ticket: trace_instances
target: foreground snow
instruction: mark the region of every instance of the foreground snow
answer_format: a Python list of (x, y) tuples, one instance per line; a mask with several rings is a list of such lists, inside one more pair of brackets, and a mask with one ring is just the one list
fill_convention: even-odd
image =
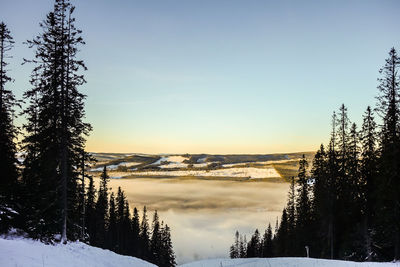
[(123, 256), (110, 251), (90, 246), (79, 242), (69, 243), (66, 245), (46, 245), (38, 241), (34, 241), (29, 239), (24, 239), (8, 240), (0, 238), (0, 266), (3, 267), (51, 267), (55, 266), (60, 267), (107, 267), (114, 266), (123, 267), (127, 266), (148, 267), (155, 265), (133, 257)]
[(217, 259), (203, 260), (185, 264), (179, 266), (182, 267), (233, 267), (237, 266), (244, 267), (321, 267), (319, 266), (326, 267), (400, 267), (400, 262), (394, 263), (374, 263), (368, 262), (360, 263), (347, 261), (329, 260), (320, 259), (304, 258), (271, 258), (267, 259), (253, 258), (247, 259)]

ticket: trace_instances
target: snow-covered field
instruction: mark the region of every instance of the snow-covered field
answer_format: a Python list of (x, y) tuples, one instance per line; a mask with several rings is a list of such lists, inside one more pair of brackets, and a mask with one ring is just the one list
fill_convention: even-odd
[(0, 238), (0, 266), (3, 267), (109, 267), (113, 266), (124, 267), (132, 266), (139, 267), (150, 267), (155, 265), (133, 257), (119, 255), (111, 251), (89, 246), (83, 243), (77, 242), (69, 243), (66, 245), (46, 245), (38, 241), (34, 241), (29, 239), (19, 239), (9, 240)]
[(217, 259), (203, 260), (185, 264), (179, 266), (184, 267), (233, 267), (237, 266), (244, 267), (400, 267), (400, 262), (394, 263), (375, 263), (369, 262), (359, 263), (347, 261), (327, 260), (322, 259), (302, 258), (271, 258), (267, 259), (253, 258), (247, 259)]
[[(110, 251), (94, 247), (78, 242), (72, 242), (65, 245), (46, 245), (40, 242), (22, 238), (12, 239), (6, 239), (0, 238), (0, 267), (41, 267), (45, 266), (50, 267), (112, 267), (110, 266), (123, 267), (133, 266), (138, 267), (150, 267), (155, 265), (133, 257), (120, 255)], [(247, 259), (211, 259), (198, 261), (180, 265), (182, 267), (233, 267), (237, 266), (244, 267), (314, 267), (318, 266), (327, 267), (400, 267), (400, 262), (394, 263), (373, 263), (369, 262), (359, 263), (347, 261), (328, 260), (307, 258), (271, 258), (267, 259), (253, 258)]]
[[(141, 164), (140, 162), (122, 162), (118, 164), (108, 165), (107, 166), (107, 170), (116, 170), (119, 166), (123, 166), (128, 168), (134, 166)], [(90, 170), (92, 171), (103, 171), (103, 168), (105, 167), (97, 167), (99, 168), (94, 168)]]
[(224, 177), (247, 178), (255, 179), (266, 178), (273, 178), (280, 177), (279, 173), (272, 167), (268, 168), (259, 168), (250, 167), (246, 168), (228, 168), (212, 170), (188, 170), (166, 171), (147, 171), (131, 173), (136, 175), (153, 176), (181, 176), (214, 177)]

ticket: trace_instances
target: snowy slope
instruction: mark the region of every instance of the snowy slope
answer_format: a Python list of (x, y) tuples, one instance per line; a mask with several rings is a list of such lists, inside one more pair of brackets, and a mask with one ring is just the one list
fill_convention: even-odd
[(179, 266), (182, 267), (233, 267), (237, 266), (244, 267), (400, 267), (400, 262), (394, 263), (372, 263), (368, 262), (360, 263), (346, 261), (328, 260), (319, 259), (303, 258), (272, 258), (266, 259), (252, 258), (247, 259), (217, 259), (203, 260), (185, 264)]
[(119, 255), (111, 251), (89, 246), (83, 243), (78, 242), (70, 243), (66, 245), (46, 245), (40, 242), (27, 239), (22, 239), (8, 240), (0, 238), (0, 266), (3, 267), (85, 267), (109, 267), (113, 266), (124, 267), (132, 266), (139, 267), (150, 267), (155, 265), (133, 257)]

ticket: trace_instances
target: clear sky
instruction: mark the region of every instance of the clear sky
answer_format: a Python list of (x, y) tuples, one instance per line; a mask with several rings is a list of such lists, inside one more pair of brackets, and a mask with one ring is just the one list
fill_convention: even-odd
[[(87, 120), (95, 128), (86, 144), (89, 151), (104, 152), (186, 153), (266, 153), (316, 150), (320, 143), (328, 141), (331, 114), (344, 102), (347, 106), (352, 120), (360, 124), (362, 114), (367, 106), (375, 104), (378, 71), (392, 46), (400, 50), (400, 1), (376, 0), (344, 1), (238, 1), (234, 0), (218, 1), (162, 0), (158, 1), (104, 0), (71, 1), (76, 7), (76, 25), (82, 29), (86, 45), (82, 47), (80, 55), (89, 69), (86, 73), (88, 83), (80, 89), (88, 96), (86, 103)], [(29, 87), (30, 65), (20, 65), (23, 57), (31, 58), (34, 52), (21, 43), (40, 32), (39, 23), (52, 8), (52, 0), (0, 0), (0, 17), (8, 26), (16, 41), (9, 73), (16, 80), (10, 87), (19, 98)]]

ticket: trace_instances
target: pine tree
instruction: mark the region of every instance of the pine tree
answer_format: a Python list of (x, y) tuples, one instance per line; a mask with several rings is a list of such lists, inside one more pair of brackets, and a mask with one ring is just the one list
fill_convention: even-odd
[(127, 255), (129, 255), (130, 251), (130, 242), (129, 238), (131, 235), (132, 230), (131, 227), (131, 218), (129, 204), (127, 200), (125, 200), (123, 217), (122, 226), (122, 228), (124, 235), (122, 239), (122, 245), (121, 243), (122, 249), (122, 254)]
[(107, 233), (106, 248), (107, 248), (113, 251), (116, 251), (117, 246), (116, 248), (117, 239), (116, 241), (117, 233), (117, 221), (116, 208), (114, 192), (111, 192), (110, 196), (109, 205), (109, 220), (108, 224)]
[(239, 258), (240, 256), (240, 254), (239, 233), (237, 230), (235, 233), (235, 238), (234, 243), (230, 248), (230, 258)]
[(150, 251), (149, 232), (150, 232), (149, 227), (147, 216), (147, 210), (146, 206), (144, 206), (142, 219), (140, 227), (140, 233), (139, 237), (140, 243), (140, 258), (147, 260), (151, 258)]
[(162, 255), (161, 260), (159, 266), (162, 267), (172, 267), (176, 266), (175, 253), (174, 254), (171, 238), (170, 229), (168, 225), (164, 225), (166, 226), (161, 229), (161, 233), (162, 245), (163, 246), (161, 254)]
[(116, 215), (117, 233), (116, 238), (117, 236), (116, 247), (116, 252), (119, 253), (123, 253), (124, 249), (123, 244), (125, 243), (125, 239), (128, 233), (124, 233), (124, 214), (126, 197), (124, 193), (121, 188), (122, 187), (118, 187), (118, 189), (116, 201)]
[(109, 177), (107, 173), (107, 169), (105, 165), (103, 171), (100, 177), (100, 185), (99, 187), (97, 201), (95, 205), (95, 214), (96, 232), (95, 236), (94, 245), (104, 248), (105, 246), (106, 234), (108, 222), (108, 187)]
[(247, 254), (247, 244), (246, 237), (241, 235), (240, 234), (239, 249), (239, 258), (245, 258)]
[(339, 164), (338, 153), (336, 149), (337, 143), (337, 131), (336, 127), (337, 119), (335, 112), (334, 111), (332, 118), (332, 128), (331, 137), (329, 145), (329, 149), (327, 153), (327, 176), (326, 183), (328, 191), (327, 197), (328, 209), (327, 208), (328, 214), (328, 229), (327, 234), (329, 246), (329, 254), (331, 259), (335, 258), (336, 252), (336, 243), (337, 209), (337, 200), (338, 188)]
[(10, 32), (5, 23), (1, 22), (0, 25), (0, 171), (1, 175), (0, 182), (0, 233), (6, 233), (15, 222), (16, 213), (17, 206), (16, 206), (18, 190), (18, 175), (19, 175), (17, 167), (18, 163), (16, 156), (16, 146), (14, 141), (18, 135), (18, 130), (13, 123), (15, 113), (14, 108), (20, 105), (16, 100), (12, 91), (6, 89), (6, 84), (12, 81), (11, 77), (8, 76), (6, 68), (8, 64), (6, 59), (11, 57), (8, 53), (13, 47), (14, 42)]
[(299, 163), (298, 179), (297, 184), (298, 182), (297, 198), (296, 205), (297, 203), (296, 212), (297, 216), (296, 223), (296, 235), (298, 247), (296, 252), (301, 255), (303, 250), (304, 246), (309, 245), (311, 241), (309, 235), (310, 231), (310, 227), (312, 223), (310, 208), (311, 207), (311, 203), (309, 195), (310, 192), (307, 173), (308, 163), (306, 159), (304, 153)]
[[(287, 210), (288, 222), (288, 236), (287, 238), (291, 241), (287, 243), (287, 248), (285, 249), (288, 253), (294, 253), (295, 249), (296, 239), (296, 192), (295, 181), (295, 177), (292, 177), (290, 182), (290, 186), (288, 196), (288, 200), (286, 210)], [(290, 254), (287, 256), (292, 255)]]
[(275, 235), (274, 242), (274, 246), (275, 250), (274, 255), (278, 257), (286, 256), (288, 255), (288, 251), (286, 251), (287, 246), (288, 247), (287, 243), (289, 242), (287, 236), (288, 238), (288, 221), (286, 209), (283, 209), (281, 220)]
[(130, 253), (132, 256), (139, 257), (139, 245), (140, 225), (139, 216), (137, 208), (135, 207), (133, 211), (133, 216), (131, 222), (131, 227), (132, 231), (131, 234), (130, 246), (132, 251)]
[(96, 194), (96, 190), (94, 186), (93, 177), (89, 176), (89, 178), (88, 176), (89, 182), (88, 186), (86, 190), (85, 219), (86, 222), (87, 232), (89, 236), (89, 244), (94, 244), (96, 239), (96, 211), (95, 204)]
[(368, 106), (363, 118), (363, 123), (360, 135), (362, 151), (360, 166), (360, 183), (362, 188), (363, 206), (362, 204), (363, 220), (363, 228), (365, 249), (364, 250), (366, 260), (371, 260), (374, 256), (372, 244), (372, 240), (374, 215), (374, 206), (376, 202), (375, 192), (377, 175), (378, 175), (378, 168), (377, 142), (376, 124), (374, 118), (371, 108)]
[(378, 205), (379, 216), (381, 225), (379, 236), (383, 238), (379, 241), (379, 246), (384, 249), (386, 254), (389, 249), (393, 251), (391, 254), (395, 260), (400, 260), (400, 165), (399, 161), (400, 155), (399, 118), (400, 115), (399, 106), (400, 89), (399, 84), (400, 79), (399, 75), (400, 59), (397, 54), (396, 50), (392, 48), (384, 66), (380, 71), (382, 77), (378, 80), (380, 84), (378, 88), (381, 94), (377, 97), (378, 101), (378, 105), (377, 109), (379, 113), (383, 118), (383, 124), (380, 135), (381, 135), (380, 150), (381, 157), (380, 162), (380, 174), (379, 193), (380, 197)]
[[(262, 244), (262, 257), (269, 258), (273, 256), (273, 248), (272, 237), (273, 239), (272, 233), (272, 229), (270, 223), (264, 233)], [(290, 239), (289, 242), (292, 242)]]
[(157, 265), (161, 264), (162, 257), (161, 252), (162, 254), (162, 240), (159, 218), (156, 210), (154, 213), (152, 225), (152, 232), (150, 242), (150, 248), (151, 262)]
[(328, 236), (329, 232), (329, 221), (331, 209), (330, 204), (329, 180), (328, 179), (328, 163), (327, 154), (323, 145), (321, 143), (320, 149), (316, 153), (314, 157), (311, 172), (314, 183), (312, 189), (313, 196), (312, 201), (312, 219), (314, 223), (313, 239), (312, 246), (314, 251), (315, 251), (324, 258), (328, 257), (330, 244)]
[[(82, 60), (77, 59), (78, 47), (84, 43), (81, 37), (81, 31), (75, 28), (73, 15), (74, 7), (66, 0), (56, 0), (52, 11), (40, 25), (43, 31), (31, 41), (27, 42), (29, 46), (36, 49), (35, 59), (27, 62), (35, 63), (31, 83), (33, 88), (27, 91), (24, 96), (31, 104), (24, 112), (28, 115), (27, 122), (24, 126), (27, 133), (23, 141), (23, 147), (27, 154), (24, 163), (25, 167), (23, 180), (29, 183), (36, 182), (38, 187), (34, 193), (41, 195), (41, 199), (29, 202), (34, 203), (34, 214), (29, 214), (30, 222), (26, 229), (31, 235), (42, 238), (53, 239), (54, 234), (60, 234), (62, 243), (67, 242), (67, 237), (75, 239), (80, 236), (79, 220), (80, 216), (79, 206), (79, 190), (78, 185), (81, 154), (84, 149), (85, 137), (91, 129), (90, 125), (82, 121), (85, 115), (84, 108), (84, 102), (85, 96), (78, 91), (78, 87), (86, 82), (80, 71), (86, 69)], [(38, 228), (35, 224), (43, 226)], [(68, 222), (71, 227), (66, 227)]]
[(260, 235), (258, 229), (256, 229), (249, 242), (247, 246), (247, 258), (261, 257), (261, 242)]

